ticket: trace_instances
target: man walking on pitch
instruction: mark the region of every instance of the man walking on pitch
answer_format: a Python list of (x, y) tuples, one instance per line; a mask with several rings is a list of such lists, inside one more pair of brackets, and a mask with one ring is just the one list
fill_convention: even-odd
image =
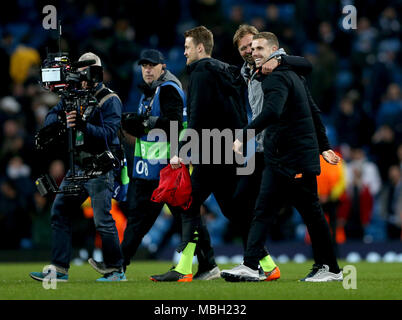
[[(259, 281), (258, 263), (265, 254), (264, 245), (269, 225), (283, 206), (288, 203), (294, 206), (302, 216), (311, 237), (315, 263), (311, 271), (302, 281), (318, 282), (331, 281), (339, 281), (343, 279), (342, 272), (339, 268), (331, 241), (330, 232), (318, 200), (316, 176), (320, 173), (319, 153), (321, 153), (326, 161), (332, 164), (337, 164), (340, 160), (330, 148), (320, 116), (320, 111), (313, 101), (306, 85), (297, 75), (286, 66), (279, 66), (269, 76), (261, 76), (262, 87), (264, 94), (263, 110), (244, 130), (243, 134), (239, 135), (233, 146), (235, 152), (240, 153), (244, 134), (247, 129), (255, 129), (257, 134), (266, 129), (264, 135), (264, 148), (265, 166), (262, 177), (260, 191), (255, 208), (254, 217), (250, 230), (243, 264), (232, 269), (222, 271), (221, 276), (228, 281)], [(267, 32), (263, 32), (253, 37), (252, 46), (252, 55), (258, 68), (269, 56), (279, 48), (278, 40), (274, 34)]]
[[(259, 68), (256, 68), (252, 55), (251, 46), (253, 36), (260, 32), (252, 25), (240, 25), (233, 38), (233, 42), (244, 62), (240, 71), (246, 85), (248, 108), (249, 121), (254, 120), (260, 113), (263, 107), (264, 95), (261, 84), (260, 77), (261, 72), (267, 75), (279, 65), (288, 66), (298, 74), (303, 75), (310, 73), (312, 69), (311, 63), (303, 57), (288, 56), (282, 48), (274, 52), (271, 56), (264, 60)], [(234, 214), (233, 221), (233, 225), (240, 228), (244, 244), (244, 248), (246, 248), (249, 229), (252, 220), (256, 201), (258, 195), (261, 182), (262, 173), (264, 168), (263, 139), (264, 131), (256, 136), (256, 151), (254, 155), (246, 155), (249, 157), (254, 157), (255, 169), (252, 174), (240, 176), (239, 181), (234, 196), (234, 207), (237, 209)], [(279, 279), (280, 277), (280, 270), (272, 259), (267, 251), (265, 256), (260, 261), (260, 270), (261, 280), (269, 281)]]
[[(52, 255), (51, 268), (46, 269), (42, 272), (31, 272), (30, 276), (34, 279), (40, 281), (48, 281), (54, 267), (55, 272), (54, 281), (67, 281), (69, 277), (68, 273), (70, 266), (70, 261), (72, 253), (72, 215), (88, 197), (91, 197), (91, 205), (93, 209), (95, 226), (102, 239), (102, 251), (107, 271), (97, 281), (104, 282), (127, 281), (122, 265), (123, 259), (118, 234), (114, 220), (110, 212), (112, 204), (113, 188), (115, 178), (111, 168), (108, 172), (79, 182), (83, 191), (73, 195), (62, 193), (56, 194), (51, 210), (52, 248)], [(118, 95), (103, 85), (103, 68), (100, 58), (89, 51), (80, 57), (79, 61), (94, 61), (94, 64), (85, 68), (90, 79), (81, 82), (81, 89), (95, 92), (94, 96), (99, 102), (96, 108), (87, 121), (83, 120), (82, 110), (66, 111), (66, 105), (69, 100), (61, 99), (59, 103), (48, 112), (45, 121), (45, 125), (50, 125), (57, 122), (66, 122), (69, 127), (73, 128), (75, 137), (73, 143), (76, 148), (76, 163), (74, 168), (70, 168), (60, 187), (61, 191), (65, 186), (71, 185), (69, 179), (74, 171), (82, 177), (86, 174), (86, 162), (92, 161), (93, 157), (98, 156), (106, 151), (113, 152), (117, 158), (119, 143), (118, 132), (120, 128), (122, 104)]]
[[(195, 130), (200, 138), (199, 147), (206, 142), (202, 136), (203, 129), (233, 130), (242, 127), (247, 123), (245, 110), (234, 106), (223, 90), (233, 90), (230, 81), (224, 83), (232, 72), (230, 66), (218, 60), (211, 58), (213, 46), (213, 35), (207, 28), (200, 26), (185, 32), (185, 55), (187, 59), (187, 70), (190, 75), (188, 89), (188, 128)], [(194, 169), (191, 177), (193, 201), (189, 209), (182, 214), (182, 242), (177, 251), (182, 253), (178, 265), (172, 270), (164, 274), (152, 276), (151, 279), (155, 281), (177, 281), (191, 275), (192, 264), (195, 248), (204, 237), (200, 232), (202, 222), (200, 214), (200, 206), (212, 192), (213, 193), (222, 211), (229, 219), (232, 212), (232, 197), (237, 183), (236, 168), (235, 164), (224, 164), (230, 162), (220, 158), (220, 164), (214, 164), (214, 146), (209, 144), (210, 148), (206, 150), (192, 150), (192, 157), (197, 152), (202, 159), (198, 164), (193, 161)], [(172, 167), (178, 168), (182, 159), (176, 156), (171, 159)], [(221, 155), (225, 155), (224, 148), (221, 148)]]
[[(160, 51), (152, 49), (142, 51), (139, 63), (141, 67), (143, 82), (138, 86), (142, 93), (137, 112), (123, 114), (122, 123), (123, 129), (128, 133), (136, 137), (133, 172), (128, 195), (127, 226), (124, 233), (124, 237), (121, 247), (123, 255), (123, 267), (125, 271), (140, 245), (142, 240), (154, 224), (162, 209), (163, 204), (151, 201), (152, 192), (159, 186), (160, 170), (165, 167), (170, 158), (170, 126), (173, 122), (177, 122), (179, 131), (187, 125), (186, 106), (186, 100), (180, 81), (166, 68), (165, 59)], [(201, 277), (203, 270), (216, 268), (213, 251), (208, 240), (202, 247), (204, 251), (198, 247), (197, 253), (200, 272), (195, 276), (204, 280), (208, 280), (207, 276)], [(166, 133), (167, 142), (160, 139), (156, 142), (147, 133), (154, 129), (159, 129)], [(102, 274), (109, 272), (103, 263), (95, 261), (91, 258), (89, 262), (93, 268)], [(180, 213), (176, 213), (177, 208), (168, 206), (176, 219), (180, 219)], [(200, 231), (206, 233), (204, 224)], [(219, 270), (215, 270), (219, 278)]]

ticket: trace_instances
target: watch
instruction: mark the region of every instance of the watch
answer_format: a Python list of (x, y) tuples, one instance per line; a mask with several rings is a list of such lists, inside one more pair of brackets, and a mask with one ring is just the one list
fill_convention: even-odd
[(282, 58), (282, 56), (280, 55), (276, 56), (275, 57), (275, 58), (278, 62), (278, 64), (281, 64)]

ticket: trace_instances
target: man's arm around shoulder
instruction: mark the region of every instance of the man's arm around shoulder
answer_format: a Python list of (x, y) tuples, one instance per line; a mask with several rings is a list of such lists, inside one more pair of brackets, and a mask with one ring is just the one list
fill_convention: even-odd
[(242, 136), (237, 136), (238, 139), (242, 141), (242, 138), (246, 136), (246, 131), (249, 129), (254, 129), (256, 135), (266, 129), (269, 125), (278, 121), (288, 97), (289, 89), (289, 82), (282, 71), (276, 71), (262, 79), (262, 87), (264, 94), (264, 99), (262, 111), (251, 123), (244, 128)]

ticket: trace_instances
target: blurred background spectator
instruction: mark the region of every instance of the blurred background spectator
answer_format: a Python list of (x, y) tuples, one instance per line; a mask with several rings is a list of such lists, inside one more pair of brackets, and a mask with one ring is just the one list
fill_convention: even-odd
[(381, 188), (381, 180), (377, 165), (366, 157), (366, 153), (361, 146), (352, 146), (350, 154), (350, 161), (346, 165), (346, 193), (338, 212), (340, 223), (344, 228), (347, 239), (354, 239), (363, 240), (365, 233), (365, 228), (370, 223), (373, 213), (374, 202)]
[[(253, 24), (261, 31), (270, 31), (276, 33), (283, 48), (290, 54), (304, 56), (312, 62), (314, 69), (308, 79), (314, 97), (323, 112), (323, 117), (334, 149), (338, 149), (344, 160), (344, 169), (321, 176), (321, 200), (330, 218), (334, 233), (341, 228), (345, 235), (337, 240), (365, 239), (380, 240), (372, 231), (374, 227), (383, 228), (387, 239), (401, 239), (402, 101), (401, 17), (402, 5), (400, 1), (349, 0), (283, 1), (248, 0), (129, 0), (99, 1), (58, 0), (54, 2), (57, 9), (57, 19), (62, 21), (61, 50), (69, 53), (74, 62), (84, 51), (91, 51), (99, 55), (104, 63), (105, 81), (110, 88), (118, 92), (124, 105), (124, 111), (131, 111), (138, 105), (139, 93), (137, 86), (141, 78), (137, 61), (143, 48), (155, 48), (161, 50), (166, 57), (168, 68), (179, 77), (186, 89), (185, 59), (183, 55), (183, 32), (187, 29), (202, 24), (211, 29), (215, 38), (214, 57), (239, 66), (242, 62), (232, 43), (232, 36), (241, 23)], [(40, 66), (48, 52), (58, 52), (58, 30), (45, 30), (42, 26), (44, 0), (10, 1), (0, 14), (0, 247), (5, 248), (47, 248), (50, 199), (40, 197), (34, 187), (34, 180), (42, 173), (49, 172), (60, 183), (66, 168), (65, 154), (38, 154), (33, 143), (36, 131), (41, 128), (47, 111), (57, 103), (58, 97), (42, 89), (39, 84)], [(218, 244), (235, 241), (236, 233), (222, 216), (212, 198), (202, 211), (214, 242)], [(277, 232), (272, 234), (272, 241), (303, 239), (298, 232), (301, 223), (290, 210), (285, 210), (278, 220)], [(349, 3), (357, 8), (357, 29), (344, 30), (342, 8)], [(170, 215), (161, 215), (157, 228), (175, 233)], [(77, 228), (78, 232), (87, 232), (88, 228)]]
[(380, 205), (381, 215), (386, 222), (387, 230), (387, 234), (390, 239), (394, 239), (401, 240), (402, 214), (402, 181), (401, 168), (396, 165), (392, 165), (389, 169), (388, 178), (384, 187), (381, 192)]

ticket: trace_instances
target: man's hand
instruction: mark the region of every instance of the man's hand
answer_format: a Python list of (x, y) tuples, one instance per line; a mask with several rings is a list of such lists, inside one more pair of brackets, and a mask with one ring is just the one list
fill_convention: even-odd
[(329, 150), (322, 152), (322, 155), (325, 161), (333, 165), (335, 165), (339, 163), (341, 159), (338, 155), (336, 155), (334, 151), (330, 149), (331, 150)]
[(184, 160), (180, 158), (176, 155), (175, 156), (171, 158), (170, 163), (170, 164), (172, 168), (173, 169), (177, 169), (181, 167), (181, 164), (180, 163)]
[(232, 148), (235, 153), (242, 155), (242, 152), (241, 151), (243, 143), (241, 142), (237, 139), (234, 142), (233, 146)]
[(122, 116), (122, 120), (121, 118), (122, 125), (125, 130), (130, 129), (130, 127), (141, 125), (143, 125), (142, 124), (146, 118), (144, 115), (135, 113), (136, 112), (131, 112), (127, 113), (123, 113)]
[(145, 119), (145, 116), (134, 112), (129, 112), (131, 113), (123, 113), (121, 122), (122, 124), (122, 128), (128, 133), (136, 137), (139, 137), (145, 134), (144, 127), (143, 123)]
[(67, 127), (71, 128), (75, 128), (74, 127), (78, 130), (83, 130), (85, 126), (86, 125), (81, 116), (82, 115), (77, 114), (77, 111), (73, 110), (75, 111), (73, 111), (66, 113), (67, 125)]
[(272, 72), (279, 64), (278, 60), (274, 58), (272, 58), (264, 64), (262, 66), (262, 73), (266, 75)]
[(72, 128), (76, 126), (77, 113), (76, 111), (73, 111), (66, 113), (67, 125), (67, 127)]

